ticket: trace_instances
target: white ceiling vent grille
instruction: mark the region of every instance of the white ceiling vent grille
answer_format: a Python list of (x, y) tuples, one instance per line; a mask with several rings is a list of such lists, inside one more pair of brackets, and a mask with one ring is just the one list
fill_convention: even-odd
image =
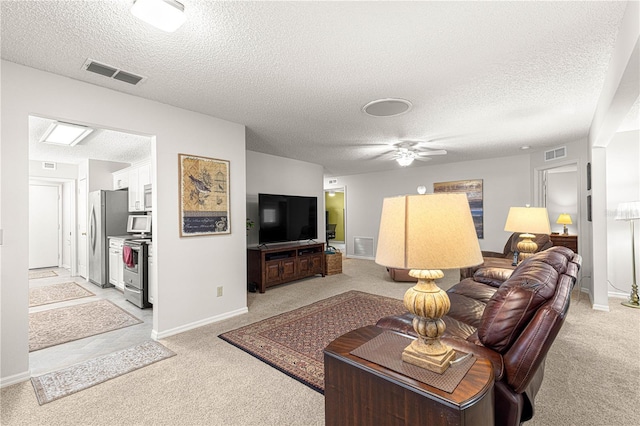
[(566, 147), (559, 147), (561, 148), (552, 149), (554, 150), (545, 151), (544, 155), (545, 157), (545, 161), (549, 161), (566, 157)]
[(373, 238), (369, 237), (354, 237), (354, 255), (361, 257), (372, 258), (374, 257)]
[(53, 162), (42, 162), (42, 168), (46, 170), (56, 170), (57, 168), (57, 163)]
[(85, 70), (110, 78), (131, 84), (136, 85), (144, 81), (147, 78), (117, 68), (115, 67), (98, 62), (91, 59), (88, 59), (83, 66)]

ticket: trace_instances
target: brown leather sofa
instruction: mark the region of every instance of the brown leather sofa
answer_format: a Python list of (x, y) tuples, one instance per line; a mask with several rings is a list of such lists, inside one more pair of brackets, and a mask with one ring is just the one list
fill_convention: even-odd
[[(473, 267), (460, 269), (460, 279), (472, 277), (479, 268), (488, 267), (492, 267), (508, 269), (515, 269), (513, 262), (514, 253), (517, 249), (517, 245), (520, 233), (513, 233), (506, 242), (502, 252), (486, 251), (482, 251), (484, 262), (483, 264)], [(536, 252), (544, 251), (553, 246), (553, 242), (550, 240), (550, 236), (546, 234), (533, 234), (536, 236), (533, 240), (538, 246)]]
[[(538, 253), (520, 263), (513, 272), (491, 268), (481, 268), (476, 271), (473, 278), (464, 279), (447, 291), (451, 302), (450, 310), (444, 319), (447, 328), (442, 338), (443, 342), (457, 350), (490, 360), (494, 368), (495, 382), (494, 408), (496, 425), (517, 425), (532, 418), (534, 413), (534, 400), (542, 382), (546, 356), (563, 323), (569, 307), (571, 292), (581, 265), (581, 257), (566, 247), (557, 246)], [(380, 319), (377, 326), (415, 336), (412, 325), (412, 314), (407, 313), (400, 316), (391, 316)]]

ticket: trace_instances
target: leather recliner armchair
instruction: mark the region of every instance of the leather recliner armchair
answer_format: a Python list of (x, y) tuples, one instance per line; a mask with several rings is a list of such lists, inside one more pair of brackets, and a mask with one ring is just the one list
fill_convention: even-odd
[[(521, 262), (510, 275), (501, 273), (494, 268), (482, 268), (476, 271), (473, 278), (467, 278), (447, 290), (451, 306), (447, 315), (442, 318), (447, 326), (441, 341), (458, 351), (489, 359), (493, 367), (495, 376), (494, 397), (495, 425), (514, 426), (532, 418), (534, 413), (534, 400), (542, 382), (546, 356), (563, 323), (569, 308), (571, 291), (576, 281), (582, 258), (566, 247), (557, 246), (536, 254)], [(416, 336), (412, 326), (413, 314), (408, 313), (381, 318), (377, 323), (378, 327)]]

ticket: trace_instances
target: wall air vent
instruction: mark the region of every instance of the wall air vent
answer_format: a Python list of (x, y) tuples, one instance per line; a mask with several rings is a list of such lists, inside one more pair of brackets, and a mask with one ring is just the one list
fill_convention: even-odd
[(544, 155), (545, 157), (545, 161), (549, 161), (566, 157), (566, 147), (559, 147), (561, 148), (552, 149), (554, 150), (545, 151)]
[(329, 179), (328, 182), (330, 184), (337, 184), (338, 180), (336, 179)]
[(369, 237), (354, 237), (354, 256), (372, 259), (374, 258), (374, 242), (373, 238)]
[(117, 68), (115, 67), (98, 62), (91, 59), (88, 59), (83, 65), (84, 69), (91, 72), (110, 78), (131, 84), (136, 85), (144, 81), (146, 78)]
[(46, 170), (56, 170), (57, 168), (57, 164), (54, 162), (42, 162), (42, 168)]

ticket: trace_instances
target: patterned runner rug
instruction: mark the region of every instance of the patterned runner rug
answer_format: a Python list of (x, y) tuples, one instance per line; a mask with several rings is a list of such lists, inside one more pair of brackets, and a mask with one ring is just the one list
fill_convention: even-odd
[(132, 347), (74, 365), (64, 369), (31, 378), (32, 383), (39, 403), (41, 405), (91, 387), (143, 367), (170, 357), (177, 355), (156, 341), (149, 341)]
[(94, 302), (84, 303), (72, 306), (53, 309), (29, 314), (29, 352), (56, 345), (141, 323), (142, 321), (106, 299)]
[(383, 316), (405, 313), (406, 309), (401, 300), (355, 291), (350, 291), (306, 306), (220, 335), (219, 337), (321, 393), (324, 393), (324, 377), (323, 350), (333, 340), (349, 331), (368, 325), (373, 325)]
[(52, 270), (30, 270), (29, 273), (28, 278), (29, 280), (43, 278), (57, 276), (56, 272)]
[(29, 307), (37, 306), (75, 299), (93, 296), (95, 294), (87, 290), (75, 282), (67, 282), (64, 283), (49, 285), (41, 287), (33, 288), (29, 290)]

